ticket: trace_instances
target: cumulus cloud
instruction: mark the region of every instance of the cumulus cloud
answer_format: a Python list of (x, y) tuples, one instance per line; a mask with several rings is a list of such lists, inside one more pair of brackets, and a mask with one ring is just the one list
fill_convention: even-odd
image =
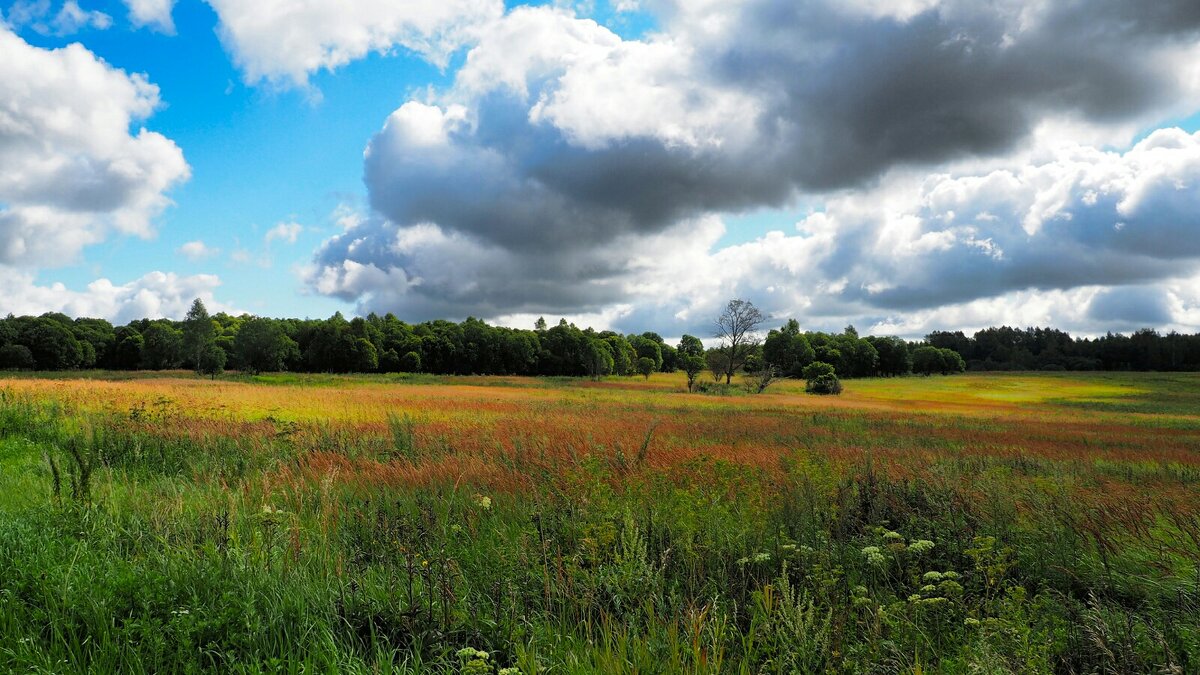
[(190, 175), (181, 150), (170, 139), (142, 127), (130, 128), (146, 119), (159, 105), (159, 90), (141, 74), (129, 74), (111, 66), (77, 43), (53, 51), (32, 46), (0, 24), (0, 265), (32, 266), (70, 262), (84, 246), (100, 241), (111, 233), (151, 236), (153, 219), (171, 203), (166, 192)]
[(175, 0), (123, 0), (128, 8), (131, 22), (138, 27), (148, 27), (166, 34), (175, 34), (175, 28), (172, 15)]
[(659, 233), (628, 233), (597, 249), (567, 249), (549, 257), (535, 249), (507, 247), (428, 223), (403, 227), (377, 216), (343, 219), (344, 232), (326, 242), (307, 274), (316, 291), (361, 303), (365, 310), (401, 311), (415, 317), (602, 313), (617, 305), (632, 305), (614, 318), (627, 326), (687, 331), (703, 327), (723, 300), (738, 295), (751, 297), (775, 316), (805, 316), (817, 327), (839, 327), (851, 319), (910, 332), (938, 318), (955, 326), (1022, 318), (1093, 329), (1106, 319), (1112, 327), (1174, 324), (1184, 315), (1184, 302), (1145, 304), (1138, 315), (1124, 290), (1097, 295), (1104, 286), (1142, 286), (1200, 269), (1200, 135), (1164, 128), (1122, 153), (1066, 145), (1045, 161), (972, 174), (898, 172), (874, 188), (829, 198), (821, 210), (801, 219), (794, 232), (775, 231), (743, 244), (720, 247), (726, 229), (720, 217), (708, 216), (679, 222)]
[(177, 249), (178, 253), (193, 261), (197, 261), (214, 256), (220, 253), (220, 249), (216, 248), (210, 247), (200, 240), (194, 240), (184, 244)]
[[(1116, 285), (1143, 285), (1174, 277), (1196, 265), (1200, 139), (1177, 130), (1162, 130), (1129, 147), (1137, 129), (1200, 107), (1200, 5), (1182, 0), (1135, 6), (1116, 0), (1082, 4), (935, 0), (778, 3), (650, 0), (664, 28), (640, 40), (624, 40), (596, 23), (552, 7), (519, 8), (482, 27), (451, 87), (398, 107), (366, 149), (364, 174), (372, 210), (319, 249), (307, 275), (316, 290), (373, 308), (429, 316), (604, 312), (630, 303), (618, 320), (633, 328), (663, 320), (687, 328), (732, 294), (753, 296), (772, 311), (831, 321), (860, 316), (885, 326), (901, 313), (919, 314), (1027, 293), (1065, 293)], [(746, 244), (720, 248), (722, 214), (793, 205), (800, 199), (823, 205), (792, 233), (776, 232)]]
[(82, 291), (72, 290), (59, 283), (48, 285), (38, 285), (31, 274), (0, 266), (0, 313), (37, 315), (46, 312), (61, 312), (70, 316), (104, 318), (120, 325), (139, 318), (183, 318), (195, 297), (202, 299), (211, 311), (233, 311), (230, 307), (214, 299), (214, 292), (221, 282), (213, 275), (182, 276), (157, 271), (125, 284), (116, 284), (104, 278), (93, 281)]
[(373, 53), (385, 53), (401, 48), (415, 53), (439, 66), (444, 66), (450, 55), (472, 40), (478, 27), (499, 17), (503, 11), (502, 0), (415, 0), (400, 2), (389, 0), (277, 0), (270, 2), (247, 2), (243, 0), (207, 0), (219, 16), (221, 38), (250, 83), (267, 82), (305, 86), (310, 75), (320, 70), (332, 70)]
[(298, 236), (304, 230), (303, 226), (298, 223), (292, 222), (282, 222), (270, 229), (265, 236), (265, 243), (269, 244), (276, 240), (292, 244), (296, 243)]

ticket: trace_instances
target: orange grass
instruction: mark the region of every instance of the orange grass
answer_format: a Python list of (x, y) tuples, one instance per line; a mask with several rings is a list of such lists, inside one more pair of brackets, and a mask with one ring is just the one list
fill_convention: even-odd
[[(1106, 484), (1071, 488), (1132, 498), (1195, 493), (1172, 477), (1171, 467), (1200, 468), (1200, 414), (1119, 413), (1070, 407), (1069, 402), (1134, 399), (1155, 386), (1149, 376), (975, 376), (849, 381), (841, 398), (804, 395), (801, 382), (784, 382), (762, 395), (719, 397), (684, 393), (681, 375), (657, 375), (651, 378), (565, 381), (524, 378), (446, 378), (419, 384), (389, 382), (376, 378), (326, 378), (317, 386), (300, 376), (285, 384), (206, 380), (190, 377), (113, 380), (17, 378), (0, 381), (0, 389), (62, 404), (73, 411), (125, 415), (159, 432), (190, 435), (289, 436), (302, 451), (288, 475), (312, 480), (336, 473), (340, 480), (400, 484), (466, 480), (516, 491), (589, 455), (631, 462), (650, 434), (649, 446), (637, 469), (668, 472), (707, 456), (769, 471), (780, 470), (782, 460), (802, 452), (840, 467), (870, 459), (890, 475), (928, 478), (930, 467), (945, 459), (984, 458), (995, 464), (1049, 461), (1088, 467), (1097, 461), (1146, 467), (1134, 481), (1106, 474)], [(329, 428), (353, 438), (388, 438), (388, 415), (408, 415), (414, 420), (417, 445), (441, 450), (420, 463), (386, 457), (355, 455), (327, 445)]]

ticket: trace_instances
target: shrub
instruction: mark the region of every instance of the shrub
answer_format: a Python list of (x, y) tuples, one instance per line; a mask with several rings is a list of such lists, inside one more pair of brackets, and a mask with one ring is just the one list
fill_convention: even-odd
[(806, 380), (806, 391), (809, 393), (825, 395), (836, 395), (841, 393), (842, 386), (833, 366), (827, 363), (817, 361), (810, 364), (804, 368), (803, 373)]

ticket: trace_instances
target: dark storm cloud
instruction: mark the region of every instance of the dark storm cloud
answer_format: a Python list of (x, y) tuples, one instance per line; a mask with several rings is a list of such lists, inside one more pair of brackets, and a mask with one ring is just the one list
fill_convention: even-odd
[(1088, 317), (1110, 328), (1138, 329), (1144, 327), (1158, 327), (1170, 323), (1172, 315), (1166, 296), (1161, 289), (1145, 287), (1122, 287), (1103, 291), (1094, 298), (1088, 307)]
[(432, 156), (395, 143), (391, 137), (381, 134), (372, 141), (364, 167), (372, 207), (399, 223), (432, 222), (485, 239), (515, 251), (561, 252), (595, 247), (624, 234), (658, 231), (682, 218), (702, 212), (747, 208), (781, 201), (792, 188), (769, 173), (773, 170), (743, 152), (735, 155), (700, 154), (688, 148), (670, 148), (653, 139), (633, 139), (594, 151), (569, 144), (553, 127), (529, 125), (527, 104), (492, 96), (479, 105), (477, 127), (470, 132), (453, 135), (454, 147), (431, 149)]
[[(402, 311), (408, 321), (467, 316), (489, 317), (518, 312), (568, 314), (622, 300), (622, 290), (607, 281), (621, 272), (612, 263), (576, 253), (548, 256), (533, 252), (515, 252), (493, 245), (450, 236), (431, 226), (417, 226), (418, 236), (383, 219), (371, 217), (328, 240), (315, 254), (315, 268), (308, 280), (319, 288), (319, 274), (328, 274), (326, 293), (349, 301), (361, 301), (365, 309), (381, 311)], [(401, 246), (396, 243), (406, 235), (413, 240)]]
[(714, 57), (710, 68), (726, 81), (755, 90), (773, 103), (762, 119), (764, 139), (780, 149), (781, 175), (803, 189), (832, 189), (860, 183), (899, 163), (928, 163), (1005, 151), (1023, 138), (1048, 114), (1072, 113), (1096, 122), (1128, 119), (1169, 100), (1174, 92), (1173, 74), (1152, 56), (1167, 43), (1194, 40), (1200, 20), (1195, 1), (1156, 3), (1060, 2), (1033, 26), (1020, 31), (1013, 3), (950, 3), (908, 19), (852, 17), (831, 2), (753, 3), (733, 34), (755, 37), (732, 43)]
[[(528, 95), (497, 86), (470, 102), (474, 123), (454, 128), (444, 145), (416, 148), (384, 130), (372, 140), (364, 168), (371, 206), (385, 217), (353, 236), (364, 242), (352, 253), (340, 239), (318, 252), (316, 265), (330, 269), (349, 259), (424, 280), (397, 290), (392, 276), (381, 277), (380, 286), (340, 286), (342, 297), (369, 298), (372, 309), (413, 309), (432, 315), (499, 314), (523, 311), (592, 311), (622, 299), (617, 283), (628, 270), (616, 246), (631, 245), (689, 217), (787, 205), (800, 194), (868, 188), (888, 169), (1004, 154), (1028, 138), (1034, 127), (1051, 116), (1106, 124), (1142, 118), (1181, 102), (1176, 73), (1164, 60), (1170, 49), (1194, 44), (1200, 24), (1200, 3), (1190, 0), (1138, 3), (1118, 1), (1052, 3), (1022, 18), (1020, 3), (948, 2), (905, 19), (852, 12), (837, 2), (749, 1), (719, 36), (697, 34), (688, 77), (757, 103), (752, 137), (742, 142), (691, 146), (664, 142), (652, 136), (616, 137), (606, 144), (582, 146), (552, 122), (533, 120), (531, 104), (554, 97), (562, 73), (530, 79)], [(1175, 261), (1200, 255), (1197, 245), (1182, 243), (1198, 227), (1188, 199), (1164, 192), (1146, 202), (1167, 211), (1136, 214), (1117, 229), (1112, 203), (1077, 205), (1074, 222), (1048, 224), (1035, 238), (1022, 231), (1018, 213), (1000, 214), (1001, 222), (975, 225), (1005, 256), (959, 240), (951, 256), (931, 254), (921, 274), (866, 254), (880, 223), (847, 228), (822, 266), (830, 279), (852, 272), (862, 279), (891, 276), (888, 290), (869, 292), (853, 278), (840, 299), (884, 310), (914, 308), (975, 299), (1017, 289), (1148, 281), (1169, 274)], [(387, 244), (405, 227), (430, 222), (471, 245), (397, 252)], [(452, 259), (479, 263), (459, 276), (431, 273), (438, 265), (456, 267)], [(686, 30), (687, 22), (666, 10), (667, 30)]]

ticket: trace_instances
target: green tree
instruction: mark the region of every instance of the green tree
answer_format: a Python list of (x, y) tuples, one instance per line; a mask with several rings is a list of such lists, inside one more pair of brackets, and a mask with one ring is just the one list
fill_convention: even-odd
[(227, 358), (226, 352), (213, 341), (210, 341), (203, 351), (199, 354), (197, 364), (197, 373), (204, 375), (208, 375), (213, 379), (224, 371)]
[(126, 370), (135, 370), (141, 366), (142, 358), (142, 352), (144, 348), (144, 339), (140, 332), (131, 326), (126, 326), (117, 329), (113, 357), (111, 363), (114, 368)]
[(687, 377), (687, 388), (689, 392), (694, 390), (696, 379), (703, 372), (707, 366), (704, 356), (692, 355), (681, 357), (680, 364)]
[(766, 363), (773, 366), (784, 376), (797, 377), (801, 375), (803, 368), (814, 360), (815, 353), (806, 336), (801, 334), (798, 322), (791, 318), (781, 329), (770, 331), (762, 347), (763, 358)]
[(912, 359), (907, 342), (897, 337), (876, 337), (872, 336), (865, 338), (876, 350), (878, 357), (877, 373), (886, 376), (904, 375), (912, 371)]
[(35, 317), (24, 317), (18, 321), (18, 343), (28, 348), (36, 363), (37, 368), (43, 370), (65, 370), (79, 367), (84, 362), (84, 351), (69, 328), (69, 318), (66, 323), (49, 316)]
[(182, 345), (186, 360), (192, 363), (198, 373), (203, 373), (199, 363), (218, 334), (218, 326), (215, 325), (202, 301), (197, 297), (192, 304), (184, 319), (182, 327)]
[(926, 345), (915, 349), (912, 353), (913, 372), (924, 375), (939, 373), (945, 374), (963, 372), (965, 368), (965, 362), (957, 352), (948, 348), (942, 348)]
[(280, 323), (272, 319), (259, 317), (252, 317), (243, 322), (234, 341), (234, 351), (238, 368), (250, 373), (282, 371), (288, 359), (297, 349), (296, 343), (286, 335)]
[(611, 348), (607, 342), (597, 337), (588, 341), (584, 348), (584, 359), (588, 373), (593, 379), (598, 379), (612, 372), (614, 364)]
[(0, 370), (31, 370), (35, 367), (36, 363), (32, 353), (26, 346), (18, 344), (4, 344), (0, 349)]
[(632, 345), (637, 355), (639, 362), (641, 358), (648, 358), (653, 362), (655, 371), (661, 370), (663, 363), (663, 357), (661, 349), (661, 342), (654, 339), (658, 335), (650, 332), (642, 335), (636, 335), (628, 337), (628, 342)]
[(643, 375), (644, 378), (648, 380), (650, 374), (656, 371), (656, 368), (654, 360), (648, 357), (640, 357), (637, 362), (637, 369), (639, 374)]
[(182, 344), (182, 333), (165, 320), (159, 320), (150, 323), (142, 335), (144, 342), (142, 352), (141, 367), (150, 370), (163, 370), (177, 368), (181, 362)]
[(401, 357), (400, 366), (402, 372), (415, 373), (421, 372), (421, 358), (419, 353), (415, 351), (409, 351)]

